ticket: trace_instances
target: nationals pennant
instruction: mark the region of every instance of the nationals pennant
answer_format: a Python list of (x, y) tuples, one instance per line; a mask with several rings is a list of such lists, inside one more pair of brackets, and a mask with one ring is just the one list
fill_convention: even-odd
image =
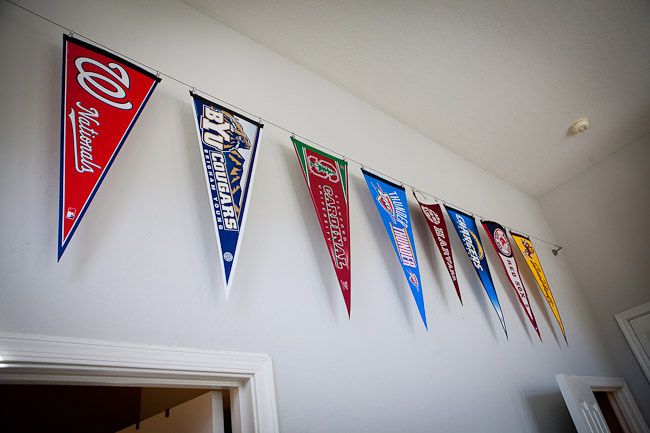
[(475, 269), (492, 304), (499, 318), (506, 336), (508, 336), (505, 321), (491, 275), (483, 246), (480, 240), (477, 226), (474, 217), (448, 206), (446, 208), (450, 218), (460, 238), (468, 256)]
[(519, 272), (517, 263), (514, 257), (513, 250), (508, 238), (504, 227), (497, 222), (481, 220), (482, 224), (494, 248), (502, 263), (504, 270), (507, 275), (512, 286), (516, 293), (521, 305), (538, 335), (541, 341), (541, 335), (524, 285)]
[(350, 316), (351, 286), (350, 249), (348, 193), (348, 162), (307, 145), (292, 137), (291, 139), (294, 145), (302, 170), (329, 252), (339, 283), (349, 316)]
[(219, 253), (221, 258), (226, 300), (229, 298), (231, 284), (239, 251), (238, 246), (244, 227), (254, 172), (257, 150), (263, 125), (225, 108), (190, 91), (193, 98), (193, 104), (197, 127), (197, 132), (205, 176), (209, 194)]
[(90, 204), (133, 126), (160, 79), (153, 74), (107, 51), (68, 36), (64, 34), (61, 133), (58, 255), (60, 259)]
[(420, 276), (417, 258), (407, 200), (404, 188), (362, 169), (366, 182), (401, 265), (425, 327), (428, 328), (420, 280)]
[(462, 299), (457, 278), (457, 276), (446, 224), (440, 204), (425, 204), (419, 200), (414, 191), (413, 194), (421, 209), (445, 264), (459, 299), (462, 305)]
[(549, 285), (536, 252), (531, 241), (528, 237), (511, 231), (510, 233), (515, 243), (518, 247), (530, 269), (543, 295), (550, 307), (562, 332), (564, 339), (568, 343), (563, 323)]

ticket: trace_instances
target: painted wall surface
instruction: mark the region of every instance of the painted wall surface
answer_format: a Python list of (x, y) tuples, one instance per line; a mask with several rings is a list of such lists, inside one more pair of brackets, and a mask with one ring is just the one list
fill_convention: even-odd
[(589, 300), (610, 353), (614, 354), (618, 369), (623, 375), (646, 419), (650, 419), (650, 384), (640, 368), (614, 318), (615, 314), (650, 301), (650, 284), (648, 278), (650, 266), (650, 257), (647, 251), (650, 240), (648, 217), (650, 213), (650, 135), (646, 135), (540, 199), (542, 207), (556, 233), (566, 245), (568, 259), (579, 283)]
[[(574, 432), (553, 375), (557, 373), (610, 376), (619, 372), (607, 355), (588, 306), (563, 254), (555, 258), (546, 244), (536, 243), (567, 329), (570, 345), (567, 349), (537, 289), (530, 292), (544, 341), (541, 345), (520, 309), (494, 254), (487, 249), (510, 335), (508, 342), (455, 234), (451, 233), (465, 305), (461, 307), (424, 222), (411, 202), (430, 330), (426, 333), (357, 166), (351, 166), (352, 317), (349, 321), (288, 134), (269, 125), (265, 128), (240, 261), (229, 303), (225, 303), (210, 212), (187, 89), (167, 78), (162, 81), (117, 159), (60, 263), (56, 263), (61, 63), (61, 30), (2, 2), (0, 6), (0, 54), (3, 60), (0, 101), (0, 330), (155, 344), (269, 353), (274, 358), (280, 425), (283, 432)], [(262, 116), (337, 149), (376, 168), (486, 216), (546, 238), (554, 238), (538, 202), (356, 98), (180, 2), (172, 1), (32, 1), (22, 0), (25, 5), (107, 45)], [(534, 289), (531, 273), (524, 271), (525, 282)]]

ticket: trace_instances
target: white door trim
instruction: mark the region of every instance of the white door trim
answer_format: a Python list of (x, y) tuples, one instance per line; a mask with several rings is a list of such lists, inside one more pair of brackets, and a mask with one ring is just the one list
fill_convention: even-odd
[(568, 388), (567, 378), (571, 378), (587, 384), (593, 391), (603, 391), (611, 393), (627, 423), (634, 433), (650, 433), (650, 429), (646, 423), (626, 383), (623, 378), (617, 377), (579, 376), (569, 376), (562, 374), (557, 374), (556, 379), (565, 398), (565, 401), (573, 418), (575, 423), (574, 413), (580, 412), (572, 399), (567, 400), (566, 396), (571, 394)]
[(230, 389), (233, 432), (239, 433), (279, 433), (272, 362), (270, 357), (264, 354), (213, 351), (166, 346), (141, 345), (85, 339), (24, 334), (0, 333), (0, 383), (141, 386)]
[(640, 365), (648, 381), (650, 381), (650, 358), (644, 349), (639, 339), (630, 322), (635, 319), (650, 313), (650, 302), (649, 302), (617, 314), (614, 316), (633, 353)]

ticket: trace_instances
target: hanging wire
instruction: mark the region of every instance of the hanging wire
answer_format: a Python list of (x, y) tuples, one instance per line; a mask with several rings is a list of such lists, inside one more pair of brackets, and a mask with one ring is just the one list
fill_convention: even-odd
[[(63, 25), (11, 0), (4, 1), (65, 31), (70, 35), (84, 39), (108, 51), (116, 54), (150, 71), (159, 77), (161, 76), (173, 81), (189, 89), (194, 94), (200, 93), (229, 107), (246, 114), (253, 118), (257, 118), (261, 121), (262, 117), (230, 102), (209, 93), (200, 90), (189, 83), (139, 61), (125, 54), (115, 50), (91, 38), (74, 31), (70, 28)], [(403, 187), (408, 187), (415, 193), (416, 191), (425, 196), (433, 198), (444, 205), (448, 205), (476, 217), (486, 220), (491, 220), (487, 218), (449, 202), (440, 197), (422, 190), (418, 188), (379, 170), (370, 167), (358, 160), (343, 154), (336, 150), (295, 132), (295, 130), (284, 127), (281, 125), (264, 118), (264, 123), (271, 125), (287, 133), (292, 137), (298, 138), (336, 155), (349, 162), (352, 162), (358, 165), (363, 169), (371, 171), (393, 181)], [(525, 232), (505, 225), (508, 230), (516, 232), (550, 245), (555, 247), (552, 251), (555, 256), (563, 247), (555, 242), (548, 241), (540, 237), (528, 234)]]

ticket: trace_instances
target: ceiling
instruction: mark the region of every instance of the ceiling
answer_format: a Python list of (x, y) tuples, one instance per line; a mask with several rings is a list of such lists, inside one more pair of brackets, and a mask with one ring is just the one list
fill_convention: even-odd
[[(646, 0), (554, 0), (412, 1), (222, 0), (184, 0), (196, 8), (332, 82), (533, 197), (539, 197), (650, 131), (650, 3)], [(567, 131), (573, 120), (587, 115), (593, 124), (589, 131), (572, 137)]]

